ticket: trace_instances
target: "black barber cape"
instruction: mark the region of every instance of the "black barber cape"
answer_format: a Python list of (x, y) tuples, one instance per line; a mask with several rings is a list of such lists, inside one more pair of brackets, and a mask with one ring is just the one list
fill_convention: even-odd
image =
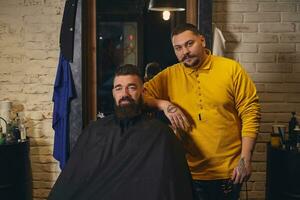
[(119, 121), (113, 116), (109, 116), (98, 120), (86, 128), (79, 138), (69, 160), (57, 180), (47, 200), (192, 200), (191, 178), (185, 156), (183, 148), (170, 128), (161, 122), (155, 119), (148, 119), (144, 116), (140, 116), (130, 121)]

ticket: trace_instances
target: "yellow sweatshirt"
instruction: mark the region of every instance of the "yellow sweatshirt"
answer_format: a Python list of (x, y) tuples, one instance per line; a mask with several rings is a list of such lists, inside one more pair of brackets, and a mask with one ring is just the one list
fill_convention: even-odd
[(241, 151), (241, 140), (243, 136), (256, 138), (259, 126), (260, 108), (255, 86), (243, 68), (236, 61), (226, 58), (209, 55), (203, 64), (197, 69), (187, 68), (181, 63), (176, 64), (165, 69), (145, 84), (145, 94), (144, 98), (155, 98), (168, 100), (180, 107), (185, 113), (193, 125), (192, 131), (185, 134), (184, 140), (182, 141), (187, 150), (186, 157), (194, 180), (213, 180), (230, 178), (233, 170), (236, 166), (239, 160)]

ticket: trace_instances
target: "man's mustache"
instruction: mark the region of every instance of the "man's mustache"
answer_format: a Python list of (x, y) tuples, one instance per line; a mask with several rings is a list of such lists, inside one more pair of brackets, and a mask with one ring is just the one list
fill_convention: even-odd
[(131, 103), (134, 103), (135, 102), (133, 98), (132, 100), (132, 98), (128, 96), (125, 96), (121, 98), (118, 103), (119, 103), (119, 106), (122, 102), (123, 101), (127, 101)]
[(181, 62), (185, 61), (187, 59), (195, 57), (195, 56), (188, 54), (184, 56), (181, 60)]

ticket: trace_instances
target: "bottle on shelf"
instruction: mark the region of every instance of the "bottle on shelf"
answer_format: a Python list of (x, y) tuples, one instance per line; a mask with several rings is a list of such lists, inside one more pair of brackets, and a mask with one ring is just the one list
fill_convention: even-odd
[[(296, 112), (291, 112), (292, 116), (289, 122), (289, 137), (290, 149), (293, 150), (297, 150), (297, 130), (299, 127), (298, 120), (297, 122)], [(295, 129), (296, 127), (296, 131)]]
[(16, 116), (15, 120), (16, 122), (16, 131), (17, 129), (19, 134), (18, 137), (18, 141), (21, 142), (25, 141), (26, 139), (26, 128), (24, 124), (24, 120), (21, 119), (23, 118), (21, 118), (19, 113), (17, 113)]

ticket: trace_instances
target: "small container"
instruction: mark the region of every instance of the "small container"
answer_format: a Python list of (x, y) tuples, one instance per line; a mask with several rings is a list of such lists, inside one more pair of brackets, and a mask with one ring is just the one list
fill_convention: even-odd
[(272, 133), (271, 136), (271, 146), (273, 147), (280, 148), (282, 146), (281, 141), (280, 135), (278, 134), (276, 134)]

